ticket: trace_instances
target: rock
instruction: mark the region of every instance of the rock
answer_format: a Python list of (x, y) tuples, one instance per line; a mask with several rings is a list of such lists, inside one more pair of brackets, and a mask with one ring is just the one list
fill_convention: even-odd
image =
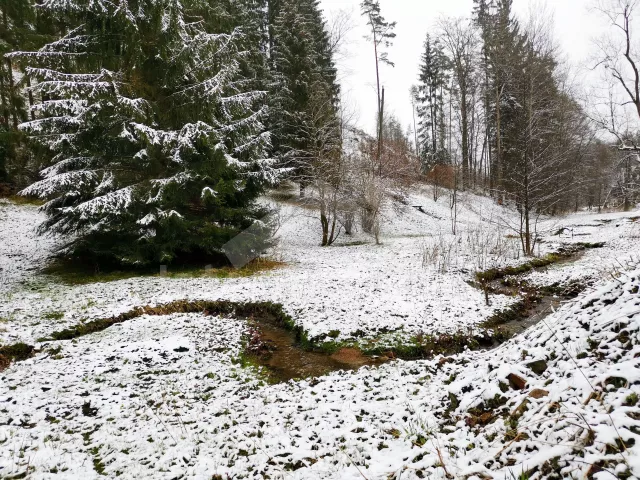
[(536, 399), (539, 399), (545, 397), (549, 395), (549, 392), (543, 389), (536, 388), (529, 393), (529, 397)]
[(525, 388), (527, 384), (526, 380), (519, 376), (513, 373), (511, 373), (507, 376), (507, 380), (508, 380), (511, 387), (516, 390), (521, 390)]
[(534, 373), (538, 375), (542, 375), (546, 370), (547, 369), (547, 365), (546, 361), (542, 360), (536, 360), (538, 361), (531, 362), (527, 364), (527, 367), (531, 369)]

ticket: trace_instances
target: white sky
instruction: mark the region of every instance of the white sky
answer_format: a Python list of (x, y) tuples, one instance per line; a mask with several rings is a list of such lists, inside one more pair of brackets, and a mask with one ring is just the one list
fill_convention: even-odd
[[(405, 127), (412, 123), (412, 110), (409, 98), (409, 87), (417, 82), (418, 67), (426, 32), (434, 30), (434, 24), (439, 16), (471, 16), (473, 0), (380, 0), (382, 14), (389, 21), (397, 21), (396, 31), (397, 36), (388, 56), (395, 64), (395, 68), (383, 66), (381, 74), (382, 82), (385, 86), (385, 110), (395, 113)], [(366, 25), (359, 13), (360, 0), (320, 0), (326, 15), (330, 19), (335, 12), (341, 10), (351, 11), (356, 28), (350, 34), (348, 44), (348, 58), (338, 64), (346, 102), (355, 110), (359, 126), (370, 132), (374, 130), (376, 106), (374, 55), (372, 47), (363, 37), (366, 33)], [(592, 47), (591, 40), (599, 29), (600, 21), (588, 8), (594, 0), (534, 0), (537, 9), (546, 4), (549, 11), (554, 14), (556, 39), (571, 64), (575, 65), (578, 78), (586, 73), (578, 66), (585, 65)], [(514, 12), (521, 18), (527, 17), (530, 10), (530, 0), (514, 0)]]

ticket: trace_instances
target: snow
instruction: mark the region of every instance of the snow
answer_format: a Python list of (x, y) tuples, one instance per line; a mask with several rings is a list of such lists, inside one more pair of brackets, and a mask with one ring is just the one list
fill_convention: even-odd
[[(18, 206), (8, 201), (0, 199), (0, 296), (6, 295), (20, 282), (32, 277), (35, 271), (40, 268), (55, 246), (55, 240), (50, 237), (36, 235), (36, 229), (43, 219), (37, 207), (28, 205)], [(4, 301), (9, 300), (5, 296)]]
[[(195, 314), (139, 318), (72, 341), (40, 343), (41, 353), (0, 373), (0, 477), (28, 472), (28, 478), (101, 478), (100, 472), (117, 478), (266, 478), (317, 479), (516, 478), (528, 470), (532, 480), (555, 468), (561, 478), (584, 478), (594, 463), (606, 461), (605, 469), (640, 477), (640, 408), (629, 404), (629, 394), (640, 394), (640, 270), (632, 260), (638, 232), (633, 213), (577, 214), (560, 219), (544, 219), (542, 253), (553, 250), (562, 242), (608, 242), (604, 248), (589, 250), (574, 264), (559, 265), (527, 277), (541, 283), (580, 278), (595, 286), (524, 333), (493, 350), (411, 362), (396, 360), (383, 366), (272, 385), (260, 371), (237, 363), (247, 326), (243, 321)], [(288, 267), (253, 277), (224, 279), (148, 277), (77, 286), (62, 285), (35, 273), (54, 244), (32, 235), (40, 214), (32, 207), (0, 204), (0, 240), (10, 253), (0, 252), (5, 298), (0, 304), (1, 342), (31, 341), (63, 326), (119, 313), (135, 306), (191, 298), (279, 302), (313, 337), (337, 329), (344, 339), (359, 329), (372, 337), (382, 329), (402, 329), (400, 334), (443, 332), (474, 328), (493, 311), (514, 299), (495, 297), (491, 307), (484, 306), (484, 296), (466, 283), (477, 266), (469, 251), (474, 242), (454, 242), (455, 254), (445, 273), (421, 262), (426, 244), (451, 242), (448, 200), (431, 201), (427, 192), (416, 191), (403, 209), (386, 211), (382, 245), (376, 247), (365, 235), (341, 236), (336, 247), (319, 248), (319, 222), (308, 209), (282, 204), (280, 244), (272, 255), (282, 257)], [(481, 197), (468, 196), (459, 207), (460, 237), (484, 227), (493, 239), (505, 235), (498, 219), (513, 214)], [(469, 410), (500, 398), (489, 423), (479, 424)], [(507, 375), (516, 374), (528, 383), (522, 391), (508, 386)], [(526, 407), (516, 423), (500, 412), (514, 412), (526, 399)], [(547, 369), (539, 376), (527, 365), (536, 360), (546, 361)], [(508, 255), (486, 258), (486, 263), (519, 263)], [(573, 235), (554, 236), (560, 225), (573, 230)], [(622, 438), (629, 447), (622, 453), (612, 447)], [(45, 319), (46, 312), (64, 312), (63, 319)], [(548, 392), (539, 398), (529, 396), (536, 388)], [(605, 470), (593, 478), (608, 478)]]
[[(445, 199), (436, 205), (426, 197), (417, 194), (411, 201), (429, 206), (428, 215), (406, 205), (401, 212), (386, 211), (389, 221), (382, 246), (372, 245), (370, 238), (360, 234), (351, 239), (342, 234), (337, 247), (319, 249), (320, 223), (306, 208), (283, 205), (281, 211), (280, 245), (274, 254), (289, 264), (286, 268), (255, 277), (234, 279), (141, 277), (102, 284), (71, 286), (50, 282), (36, 290), (16, 291), (10, 301), (0, 304), (0, 316), (10, 318), (8, 331), (0, 334), (0, 340), (10, 343), (21, 341), (30, 343), (67, 324), (75, 324), (81, 319), (100, 318), (127, 311), (136, 306), (164, 303), (179, 299), (196, 299), (244, 301), (270, 301), (278, 303), (314, 337), (338, 330), (344, 339), (363, 331), (369, 335), (401, 329), (397, 335), (448, 333), (473, 328), (498, 309), (510, 304), (514, 299), (496, 295), (490, 307), (485, 306), (483, 293), (468, 284), (473, 268), (462, 261), (444, 275), (433, 269), (423, 267), (423, 245), (441, 231), (446, 237), (449, 210)], [(465, 210), (458, 217), (471, 228), (479, 221), (478, 214)], [(42, 322), (43, 307), (47, 312), (64, 312), (64, 318), (53, 322)], [(489, 210), (491, 203), (483, 201)]]
[[(209, 278), (138, 277), (114, 282), (72, 286), (49, 282), (35, 289), (24, 289), (14, 292), (10, 301), (0, 303), (0, 317), (10, 318), (5, 332), (0, 332), (0, 341), (11, 343), (18, 341), (31, 343), (55, 330), (82, 320), (106, 317), (130, 310), (135, 306), (164, 303), (181, 299), (248, 301), (269, 301), (282, 304), (285, 310), (314, 337), (321, 337), (332, 331), (340, 331), (340, 340), (362, 333), (372, 337), (390, 331), (402, 338), (420, 333), (435, 334), (472, 330), (497, 310), (511, 304), (515, 299), (497, 295), (492, 297), (490, 306), (485, 305), (483, 292), (467, 284), (476, 270), (523, 262), (518, 239), (511, 239), (501, 255), (490, 255), (482, 242), (506, 237), (511, 232), (500, 225), (501, 220), (513, 214), (509, 209), (495, 205), (490, 199), (469, 194), (461, 199), (458, 215), (459, 236), (452, 236), (448, 198), (433, 202), (428, 191), (417, 190), (409, 198), (406, 206), (385, 209), (382, 245), (374, 245), (370, 237), (357, 233), (352, 237), (342, 234), (334, 248), (319, 248), (320, 224), (312, 210), (282, 203), (280, 210), (280, 244), (271, 255), (285, 261), (288, 266), (259, 276), (227, 279)], [(578, 262), (534, 273), (528, 277), (531, 282), (548, 284), (578, 279), (583, 281), (602, 276), (605, 269), (620, 269), (619, 261), (632, 255), (640, 224), (630, 220), (631, 214), (574, 215), (561, 219), (547, 220), (543, 227), (552, 234), (559, 230), (558, 225), (574, 228), (574, 237), (546, 235), (540, 252), (555, 251), (562, 243), (607, 241), (605, 248), (588, 250)], [(425, 247), (441, 243), (453, 251), (445, 273), (435, 265), (422, 265)], [(64, 312), (64, 318), (51, 322), (42, 320), (43, 312)], [(588, 235), (575, 236), (580, 224), (597, 224)], [(31, 217), (24, 222), (34, 224), (37, 220)], [(612, 220), (601, 224), (593, 219)], [(421, 206), (424, 214), (413, 206)]]

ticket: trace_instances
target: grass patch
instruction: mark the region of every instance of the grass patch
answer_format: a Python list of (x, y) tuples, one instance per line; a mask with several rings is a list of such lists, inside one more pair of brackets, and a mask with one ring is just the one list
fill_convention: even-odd
[(497, 329), (491, 335), (487, 333), (474, 335), (470, 333), (460, 332), (451, 334), (429, 335), (415, 335), (406, 340), (398, 339), (395, 344), (387, 345), (360, 346), (362, 351), (365, 355), (383, 355), (406, 360), (425, 359), (432, 358), (438, 355), (450, 355), (463, 352), (468, 349), (473, 350), (492, 347), (507, 340), (510, 336), (507, 332)]
[(270, 302), (248, 302), (244, 303), (227, 301), (194, 301), (180, 300), (161, 305), (137, 307), (129, 311), (116, 316), (95, 320), (54, 332), (39, 341), (69, 340), (93, 333), (99, 332), (114, 325), (145, 315), (160, 316), (181, 313), (200, 313), (217, 316), (232, 316), (240, 318), (258, 318), (263, 321), (270, 322), (294, 332), (297, 340), (302, 346), (310, 346), (311, 343), (306, 332), (285, 312), (281, 305)]
[(24, 360), (32, 357), (35, 351), (34, 347), (30, 345), (23, 343), (19, 343), (11, 345), (0, 347), (0, 354), (12, 360)]
[(8, 368), (11, 362), (25, 360), (32, 357), (36, 352), (33, 346), (23, 343), (16, 343), (16, 344), (0, 347), (0, 372)]
[(495, 312), (490, 317), (479, 325), (483, 328), (493, 329), (508, 323), (515, 322), (527, 316), (528, 304), (530, 300), (524, 299), (514, 303), (510, 306)]
[(476, 280), (482, 284), (490, 283), (495, 280), (501, 279), (508, 276), (513, 276), (523, 274), (535, 269), (544, 267), (560, 261), (568, 257), (568, 255), (564, 255), (557, 253), (550, 253), (543, 257), (532, 259), (531, 261), (515, 266), (509, 266), (501, 268), (494, 268), (481, 272), (477, 272), (475, 276)]
[(267, 258), (257, 258), (241, 268), (236, 268), (232, 266), (225, 266), (217, 268), (205, 268), (193, 266), (173, 267), (169, 266), (166, 273), (161, 274), (157, 268), (122, 270), (117, 269), (101, 271), (81, 262), (74, 262), (66, 260), (56, 260), (44, 269), (43, 273), (54, 277), (59, 281), (68, 285), (83, 285), (93, 283), (109, 282), (139, 277), (195, 278), (233, 278), (248, 277), (260, 273), (284, 267), (286, 263)]
[(27, 205), (40, 206), (45, 205), (46, 201), (36, 197), (25, 196), (15, 195), (11, 195), (5, 198), (15, 205)]
[(562, 248), (556, 252), (547, 254), (542, 257), (535, 258), (520, 265), (503, 267), (504, 268), (493, 268), (485, 271), (477, 272), (475, 275), (476, 280), (483, 285), (505, 277), (519, 275), (563, 261), (568, 259), (580, 252), (587, 249), (602, 248), (605, 244), (604, 242), (590, 243), (581, 242), (573, 245)]

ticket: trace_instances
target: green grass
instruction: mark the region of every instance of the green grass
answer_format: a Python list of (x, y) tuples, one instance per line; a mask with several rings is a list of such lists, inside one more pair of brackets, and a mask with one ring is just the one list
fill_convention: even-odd
[(476, 280), (482, 284), (485, 284), (509, 276), (519, 275), (530, 272), (535, 269), (542, 268), (570, 258), (577, 253), (586, 249), (600, 248), (604, 246), (605, 242), (589, 243), (581, 242), (566, 248), (562, 248), (556, 252), (547, 254), (542, 257), (534, 258), (529, 261), (519, 265), (500, 268), (494, 268), (475, 273)]
[(542, 257), (533, 259), (525, 263), (515, 266), (509, 266), (501, 268), (495, 268), (480, 272), (477, 272), (475, 276), (477, 281), (481, 283), (489, 283), (495, 280), (510, 276), (519, 275), (528, 272), (537, 268), (541, 268), (563, 260), (563, 259), (567, 257), (557, 253), (551, 253)]
[(490, 347), (497, 343), (502, 343), (508, 339), (510, 335), (497, 328), (492, 334), (475, 335), (464, 332), (459, 332), (451, 334), (429, 335), (414, 335), (407, 339), (399, 336), (394, 341), (370, 345), (361, 345), (361, 349), (365, 355), (387, 355), (406, 360), (430, 358), (439, 355), (449, 355), (463, 352), (467, 349), (475, 350)]
[(12, 361), (16, 361), (25, 360), (32, 357), (35, 352), (34, 347), (25, 343), (15, 343), (12, 345), (8, 345), (0, 348), (0, 356), (4, 357)]

